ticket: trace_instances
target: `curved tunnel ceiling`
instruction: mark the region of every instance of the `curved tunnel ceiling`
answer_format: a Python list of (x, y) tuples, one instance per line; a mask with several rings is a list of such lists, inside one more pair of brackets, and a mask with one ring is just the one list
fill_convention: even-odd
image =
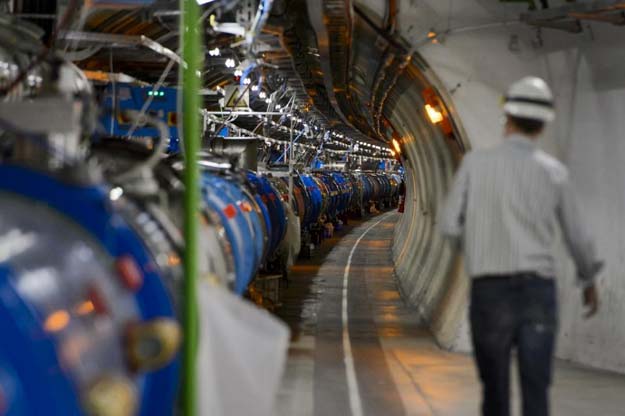
[[(391, 119), (393, 96), (406, 92), (397, 86), (406, 84), (401, 80), (406, 78), (418, 81), (418, 86), (411, 82), (409, 86), (420, 90), (419, 96), (423, 90), (431, 89), (438, 100), (443, 112), (447, 115), (454, 113), (434, 84), (435, 80), (431, 75), (424, 75), (428, 68), (404, 40), (396, 36), (395, 28), (398, 5), (395, 0), (387, 1), (384, 10), (384, 17), (380, 17), (367, 8), (348, 0), (308, 0), (305, 8), (302, 0), (289, 3), (290, 8), (297, 11), (295, 19), (299, 22), (306, 21), (305, 28), (301, 24), (293, 31), (300, 43), (309, 51), (307, 59), (308, 65), (297, 65), (298, 72), (313, 99), (315, 107), (327, 117), (332, 126), (341, 126), (351, 132), (356, 131), (363, 140), (373, 142), (389, 142), (393, 138), (402, 137), (399, 127), (394, 125)], [(449, 117), (453, 132), (444, 135), (453, 147), (464, 149), (467, 143), (462, 140), (461, 129), (453, 123), (453, 117)], [(421, 100), (414, 103), (414, 116), (427, 124), (424, 104)]]

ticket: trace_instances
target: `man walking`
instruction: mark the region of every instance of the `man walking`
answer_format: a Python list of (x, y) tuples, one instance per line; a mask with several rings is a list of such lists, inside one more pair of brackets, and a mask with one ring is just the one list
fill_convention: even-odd
[(460, 239), (464, 252), (467, 271), (472, 279), (470, 317), (475, 360), (483, 386), (483, 416), (506, 416), (510, 415), (509, 394), (511, 350), (516, 347), (520, 373), (524, 416), (545, 416), (549, 414), (548, 392), (552, 375), (552, 361), (557, 325), (556, 289), (554, 284), (555, 260), (551, 252), (556, 235), (556, 222), (560, 225), (564, 239), (576, 264), (579, 283), (582, 287), (584, 304), (589, 308), (587, 318), (598, 311), (598, 297), (594, 281), (602, 266), (595, 256), (594, 244), (579, 213), (566, 167), (552, 157), (537, 149), (535, 143), (543, 131), (545, 124), (555, 118), (553, 95), (546, 83), (540, 78), (528, 77), (512, 84), (503, 107), (507, 117), (504, 142), (493, 149), (471, 152), (464, 157), (440, 219), (443, 235)]

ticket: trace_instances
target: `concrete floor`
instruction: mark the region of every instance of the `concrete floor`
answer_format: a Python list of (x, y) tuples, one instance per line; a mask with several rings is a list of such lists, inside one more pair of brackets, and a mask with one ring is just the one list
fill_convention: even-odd
[[(301, 262), (295, 267), (284, 304), (279, 313), (291, 326), (293, 334), (283, 385), (278, 398), (276, 416), (332, 416), (389, 415), (458, 416), (479, 415), (480, 389), (471, 357), (439, 350), (417, 318), (415, 311), (402, 302), (393, 277), (391, 246), (396, 213), (389, 213), (349, 227), (332, 241), (312, 260)], [(552, 414), (565, 416), (610, 416), (625, 415), (625, 377), (581, 368), (558, 361), (552, 393)], [(343, 286), (350, 253), (359, 237), (363, 237), (354, 252), (347, 278), (347, 325), (343, 324)], [(518, 411), (518, 396), (516, 383), (513, 387), (514, 413)], [(350, 373), (350, 362), (355, 370)], [(363, 233), (372, 226), (364, 238)]]

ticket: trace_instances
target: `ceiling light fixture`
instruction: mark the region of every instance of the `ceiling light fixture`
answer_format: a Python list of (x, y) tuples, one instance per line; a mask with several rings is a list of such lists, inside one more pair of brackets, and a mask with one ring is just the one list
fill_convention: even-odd
[(432, 105), (426, 103), (425, 108), (425, 109), (430, 120), (433, 124), (437, 124), (443, 121), (443, 114), (439, 111), (435, 109)]
[(401, 153), (401, 147), (399, 141), (394, 138), (393, 137), (392, 142), (393, 146), (396, 152), (399, 154)]

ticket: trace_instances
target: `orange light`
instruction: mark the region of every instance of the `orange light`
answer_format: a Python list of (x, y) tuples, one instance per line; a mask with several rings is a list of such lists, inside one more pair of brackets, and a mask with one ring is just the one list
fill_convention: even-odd
[(400, 154), (401, 152), (401, 147), (399, 142), (394, 138), (393, 137), (392, 143), (395, 150), (397, 154)]
[(437, 33), (433, 31), (429, 31), (427, 35), (428, 39), (432, 39), (436, 37), (437, 37)]
[(87, 315), (92, 312), (93, 312), (95, 308), (93, 303), (91, 301), (87, 300), (80, 304), (75, 310), (77, 314), (82, 316)]
[(239, 205), (242, 211), (248, 213), (253, 211), (253, 210), (252, 206), (247, 202), (245, 201), (243, 202), (239, 202)]
[(391, 154), (394, 158), (396, 154), (396, 152), (395, 151), (391, 149)]
[(181, 259), (178, 255), (174, 254), (170, 254), (168, 257), (168, 264), (171, 266), (177, 266), (181, 264)]
[(62, 330), (68, 325), (70, 320), (70, 316), (68, 312), (64, 310), (59, 310), (49, 315), (45, 321), (44, 326), (45, 330), (49, 332), (57, 332)]
[(425, 108), (425, 109), (431, 122), (434, 124), (437, 124), (443, 121), (443, 114), (439, 111), (435, 109), (432, 105), (426, 103)]

